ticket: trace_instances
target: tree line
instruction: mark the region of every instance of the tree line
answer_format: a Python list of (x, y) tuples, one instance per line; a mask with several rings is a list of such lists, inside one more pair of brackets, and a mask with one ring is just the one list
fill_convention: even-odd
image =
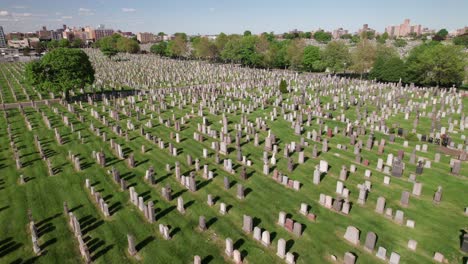
[(252, 35), (248, 30), (242, 35), (227, 35), (223, 33), (219, 34), (215, 40), (199, 36), (188, 39), (186, 33), (176, 33), (172, 40), (158, 43), (151, 46), (150, 52), (165, 57), (207, 60), (212, 62), (233, 63), (240, 64), (247, 67), (289, 69), (312, 72), (351, 73), (380, 81), (414, 83), (422, 85), (435, 85), (444, 86), (461, 85), (465, 77), (467, 64), (467, 54), (463, 49), (463, 45), (456, 45), (444, 43), (437, 41), (426, 41), (411, 50), (407, 58), (402, 59), (395, 46), (404, 44), (385, 45), (380, 39), (386, 39), (385, 35), (380, 35), (378, 41), (369, 41), (366, 35), (361, 36), (352, 49), (342, 40), (329, 41), (323, 48), (307, 44), (303, 38), (296, 38), (279, 40), (271, 33), (264, 33), (260, 35)]

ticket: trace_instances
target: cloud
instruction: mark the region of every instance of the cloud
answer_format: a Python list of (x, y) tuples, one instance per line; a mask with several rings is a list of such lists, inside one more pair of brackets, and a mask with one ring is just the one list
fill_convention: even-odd
[(79, 15), (84, 16), (89, 16), (94, 15), (94, 13), (91, 9), (83, 8), (79, 8), (78, 13)]
[(137, 10), (133, 8), (122, 8), (122, 10), (121, 8), (122, 12), (134, 12)]
[(27, 6), (21, 5), (15, 5), (11, 7), (14, 9), (24, 9), (29, 8)]
[(71, 19), (74, 17), (70, 16), (62, 16), (61, 19)]
[(0, 16), (3, 17), (10, 16), (10, 13), (8, 11), (4, 10), (0, 10)]
[(214, 12), (215, 10), (216, 9), (212, 7), (210, 8), (209, 9), (210, 12)]
[(34, 15), (31, 13), (13, 13), (12, 15), (16, 17), (30, 17)]

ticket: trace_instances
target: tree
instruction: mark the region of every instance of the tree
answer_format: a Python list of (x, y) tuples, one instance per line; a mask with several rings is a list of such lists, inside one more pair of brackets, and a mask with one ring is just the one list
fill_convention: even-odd
[(170, 56), (179, 58), (185, 56), (188, 51), (187, 41), (187, 37), (185, 33), (176, 33), (174, 34), (175, 38), (174, 39), (168, 42), (167, 51), (166, 53)]
[(65, 48), (66, 48), (70, 47), (70, 43), (68, 39), (63, 39), (65, 38), (61, 39), (58, 42), (58, 47)]
[(57, 40), (51, 40), (47, 45), (47, 49), (50, 50), (52, 50), (59, 47), (59, 41)]
[(167, 42), (160, 42), (160, 43), (152, 45), (150, 48), (150, 51), (155, 54), (157, 54), (161, 56), (168, 56), (167, 51), (167, 46), (168, 46)]
[(463, 82), (465, 73), (465, 68), (467, 64), (467, 58), (461, 47), (453, 45), (443, 45), (433, 41), (426, 44), (423, 44), (415, 48), (411, 51), (406, 63), (408, 70), (408, 80), (419, 84), (428, 85), (446, 86), (459, 85)]
[(463, 46), (466, 48), (468, 48), (468, 33), (463, 34), (465, 35), (461, 35), (453, 38), (453, 44)]
[(363, 39), (362, 41), (358, 43), (352, 54), (352, 57), (353, 65), (351, 68), (362, 76), (364, 73), (368, 72), (374, 63), (376, 54), (376, 49), (375, 45), (370, 42), (366, 39)]
[(320, 49), (316, 46), (308, 46), (304, 48), (302, 64), (304, 70), (311, 71), (318, 71), (322, 70), (321, 63)]
[(316, 31), (313, 36), (315, 40), (317, 40), (319, 42), (326, 43), (330, 41), (332, 37), (332, 35), (330, 33), (322, 31)]
[(46, 54), (41, 60), (31, 62), (27, 64), (25, 73), (26, 79), (30, 84), (43, 91), (56, 93), (63, 92), (65, 96), (68, 100), (69, 89), (74, 89), (83, 88), (87, 85), (94, 83), (94, 70), (86, 53), (81, 50), (77, 49), (57, 48)]
[(76, 38), (75, 38), (70, 45), (71, 48), (80, 48), (84, 47), (84, 43), (82, 39)]
[(382, 45), (377, 46), (376, 59), (373, 65), (372, 69), (369, 74), (369, 79), (376, 79), (380, 81), (393, 82), (397, 82), (401, 79), (406, 80), (406, 67), (404, 63), (400, 58), (395, 48), (389, 47)]
[(280, 92), (284, 94), (284, 93), (288, 93), (287, 84), (287, 83), (283, 78), (280, 82), (279, 87)]
[(252, 34), (250, 30), (246, 30), (245, 32), (244, 30), (243, 36), (247, 37), (245, 36), (251, 36)]
[(382, 34), (377, 36), (376, 38), (377, 42), (381, 44), (385, 44), (387, 39), (389, 38), (388, 34), (389, 33), (385, 32)]
[(405, 47), (407, 44), (407, 42), (403, 39), (395, 39), (393, 45), (396, 47)]
[(140, 49), (138, 42), (132, 39), (121, 37), (123, 38), (118, 38), (115, 46), (118, 51), (120, 52), (133, 53), (137, 53)]
[(204, 37), (198, 37), (194, 39), (193, 44), (192, 42), (194, 56), (197, 58), (206, 59), (214, 59), (217, 55), (217, 49), (215, 44), (211, 42), (208, 38)]
[(286, 55), (289, 62), (290, 68), (295, 69), (299, 69), (302, 65), (303, 59), (304, 49), (306, 45), (303, 39), (293, 39), (288, 46)]
[(330, 71), (334, 72), (344, 71), (347, 67), (351, 65), (351, 59), (350, 55), (349, 50), (345, 43), (341, 41), (333, 41), (329, 42), (322, 53), (322, 57), (323, 67), (327, 67)]
[(37, 54), (41, 53), (45, 51), (47, 46), (45, 45), (48, 45), (44, 42), (33, 42), (32, 41), (31, 46), (35, 51)]
[(219, 53), (223, 50), (224, 50), (224, 48), (229, 39), (228, 40), (228, 36), (225, 33), (221, 32), (217, 37), (215, 41), (215, 44), (217, 49)]
[(446, 39), (448, 35), (448, 31), (444, 28), (442, 29), (441, 29), (437, 32), (435, 36), (436, 38), (437, 39), (444, 40)]

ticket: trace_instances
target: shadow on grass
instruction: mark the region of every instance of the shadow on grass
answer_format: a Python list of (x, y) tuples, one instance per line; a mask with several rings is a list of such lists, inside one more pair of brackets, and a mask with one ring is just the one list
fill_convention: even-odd
[(136, 250), (139, 251), (143, 249), (144, 247), (156, 239), (155, 238), (154, 236), (149, 236), (135, 246)]

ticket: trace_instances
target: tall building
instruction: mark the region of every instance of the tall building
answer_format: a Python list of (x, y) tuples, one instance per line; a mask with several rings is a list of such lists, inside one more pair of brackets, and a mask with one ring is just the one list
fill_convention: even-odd
[(3, 29), (2, 25), (1, 27), (0, 25), (0, 48), (6, 48), (7, 46), (5, 35)]
[(110, 36), (114, 34), (114, 30), (112, 29), (99, 28), (94, 30), (95, 34), (95, 41), (99, 41), (98, 40), (107, 36)]
[(137, 33), (137, 40), (141, 43), (143, 44), (153, 42), (156, 40), (155, 35), (151, 33), (145, 32), (141, 32)]
[(364, 24), (362, 28), (360, 30), (359, 28), (358, 34), (361, 35), (363, 33), (371, 32), (371, 33), (375, 34), (375, 30), (369, 27), (368, 24)]
[(422, 26), (420, 25), (410, 25), (410, 19), (405, 19), (403, 23), (397, 26), (387, 26), (385, 30), (390, 37), (403, 37), (408, 36), (408, 35), (413, 33), (417, 35), (421, 35), (422, 33)]
[(334, 29), (332, 35), (334, 39), (338, 39), (342, 36), (346, 34), (348, 34), (348, 30), (344, 30), (343, 28), (339, 28), (335, 30)]
[(38, 36), (40, 40), (51, 40), (51, 31), (47, 30), (46, 26), (44, 26), (43, 25), (42, 30), (37, 31)]

